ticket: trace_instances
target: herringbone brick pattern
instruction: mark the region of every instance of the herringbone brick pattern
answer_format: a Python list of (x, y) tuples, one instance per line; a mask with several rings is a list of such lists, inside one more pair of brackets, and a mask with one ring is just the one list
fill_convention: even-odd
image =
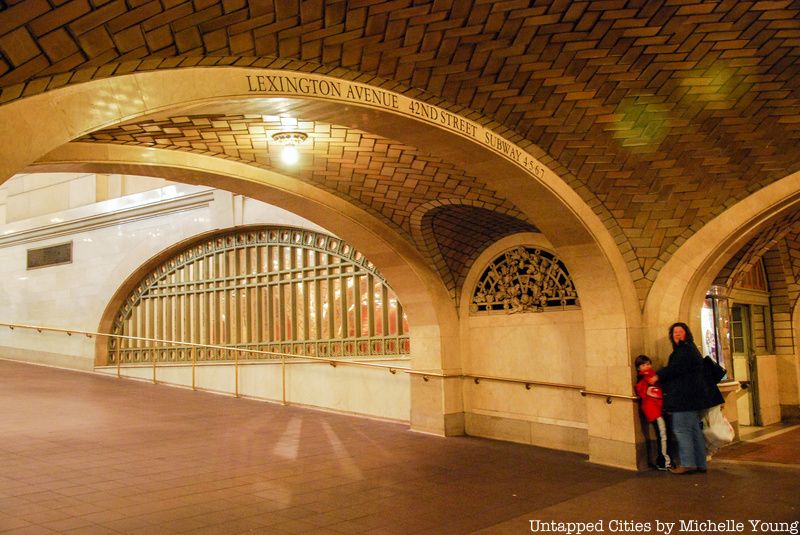
[(800, 296), (800, 227), (795, 226), (785, 235), (780, 247), (781, 258), (785, 275), (790, 310), (793, 311)]
[(752, 192), (800, 168), (800, 3), (796, 0), (753, 1), (646, 0), (491, 2), (483, 0), (389, 1), (185, 1), (177, 0), (107, 1), (5, 0), (0, 3), (0, 102), (95, 78), (159, 68), (237, 65), (363, 73), (415, 94), (517, 133), (516, 140), (560, 175), (593, 207), (617, 240), (643, 299), (663, 263), (703, 224)]
[(783, 244), (781, 246), (768, 250), (762, 258), (770, 289), (770, 308), (772, 323), (772, 331), (774, 338), (774, 354), (793, 354), (793, 338), (791, 297), (789, 293), (789, 280), (790, 274), (784, 261)]
[(519, 232), (536, 232), (536, 228), (520, 219), (476, 206), (454, 204), (434, 208), (424, 213), (422, 226), (426, 244), (432, 253), (436, 263), (443, 262), (445, 267), (439, 271), (453, 277), (453, 281), (447, 280), (448, 287), (455, 288), (457, 302), (469, 268), (484, 249), (501, 238)]
[[(729, 287), (733, 287), (740, 277), (751, 269), (768, 251), (777, 247), (788, 234), (800, 230), (800, 210), (794, 210), (775, 221), (768, 227), (761, 231), (757, 237), (752, 240), (735, 255), (727, 264), (718, 277), (716, 283)], [(720, 280), (723, 274), (725, 279)]]
[[(454, 166), (417, 148), (354, 129), (341, 126), (262, 115), (193, 115), (137, 122), (107, 129), (82, 137), (78, 141), (138, 145), (208, 154), (283, 172), (342, 197), (388, 222), (422, 250), (442, 276), (451, 292), (458, 292), (456, 284), (464, 278), (471, 259), (490, 243), (518, 230), (535, 229), (514, 205), (485, 184)], [(282, 163), (280, 155), (283, 146), (272, 140), (272, 134), (288, 130), (297, 130), (309, 133), (309, 139), (297, 147), (301, 156), (301, 166), (288, 166)], [(472, 212), (461, 213), (456, 205), (448, 214), (462, 213), (461, 221), (452, 218), (426, 218), (427, 210), (445, 203), (470, 204)]]

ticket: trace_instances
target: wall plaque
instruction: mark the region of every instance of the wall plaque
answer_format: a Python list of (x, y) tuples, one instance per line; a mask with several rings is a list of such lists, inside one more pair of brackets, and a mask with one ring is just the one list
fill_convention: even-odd
[(34, 249), (27, 250), (27, 270), (63, 264), (72, 263), (72, 249), (73, 242), (72, 242)]

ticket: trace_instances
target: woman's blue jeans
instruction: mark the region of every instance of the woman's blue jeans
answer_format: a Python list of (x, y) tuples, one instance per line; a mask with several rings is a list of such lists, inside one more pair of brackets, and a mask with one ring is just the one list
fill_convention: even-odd
[(706, 448), (701, 426), (701, 411), (672, 412), (672, 424), (673, 430), (677, 443), (680, 462), (680, 466), (707, 469), (706, 454)]

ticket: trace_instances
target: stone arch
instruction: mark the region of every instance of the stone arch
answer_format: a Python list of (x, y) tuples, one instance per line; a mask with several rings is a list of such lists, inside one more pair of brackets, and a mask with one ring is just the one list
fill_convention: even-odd
[(789, 211), (786, 215), (775, 221), (768, 228), (764, 228), (760, 234), (734, 255), (716, 277), (713, 283), (731, 288), (742, 274), (747, 271), (767, 253), (781, 244), (785, 244), (785, 238), (794, 231), (800, 219), (800, 211)]
[[(38, 161), (54, 165), (89, 161), (134, 169), (162, 170), (158, 176), (191, 183), (199, 182), (238, 192), (289, 209), (333, 231), (366, 253), (385, 274), (410, 312), (417, 305), (418, 334), (431, 341), (431, 347), (413, 341), (414, 348), (424, 348), (414, 366), (426, 369), (458, 370), (458, 343), (452, 303), (438, 276), (422, 260), (418, 252), (390, 228), (332, 195), (325, 195), (306, 184), (289, 183), (275, 173), (234, 162), (202, 159), (201, 155), (145, 149), (123, 155), (119, 147), (102, 145), (90, 156), (83, 148), (68, 142), (97, 129), (156, 112), (231, 100), (256, 101), (260, 98), (298, 95), (249, 93), (246, 77), (281, 72), (229, 67), (224, 69), (192, 68), (137, 73), (72, 85), (15, 101), (0, 107), (0, 118), (4, 123), (0, 176), (4, 179)], [(641, 346), (639, 304), (628, 265), (604, 223), (574, 189), (536, 158), (545, 156), (529, 143), (512, 144), (519, 136), (506, 138), (484, 125), (498, 126), (473, 114), (459, 118), (458, 128), (446, 127), (405, 110), (423, 102), (383, 89), (391, 102), (404, 102), (396, 110), (366, 102), (316, 98), (313, 112), (319, 117), (338, 117), (360, 128), (429, 148), (437, 154), (463, 163), (465, 171), (477, 177), (492, 177), (492, 187), (516, 200), (520, 210), (548, 237), (571, 268), (586, 313), (588, 388), (594, 391), (629, 392), (630, 354)], [(635, 444), (632, 408), (606, 407), (605, 399), (592, 400), (592, 457), (600, 463), (631, 466)], [(438, 397), (445, 414), (459, 412), (458, 403), (448, 404)], [(369, 87), (362, 83), (314, 74), (319, 79)], [(404, 267), (393, 275), (387, 267), (396, 262)], [(630, 425), (610, 426), (611, 421), (630, 421)], [(415, 297), (402, 296), (403, 286)]]
[[(221, 99), (249, 99), (275, 95), (249, 95), (246, 77), (267, 71), (228, 67), (224, 69), (208, 69), (190, 68), (139, 73), (72, 85), (12, 102), (0, 108), (0, 114), (9, 126), (4, 132), (8, 156), (0, 165), (0, 176), (8, 176), (40, 158), (43, 154), (91, 131), (134, 117), (173, 107), (189, 106)], [(483, 176), (499, 176), (493, 184), (504, 190), (524, 195), (530, 208), (526, 212), (535, 215), (537, 228), (542, 227), (539, 221), (545, 219), (551, 228), (540, 228), (549, 236), (568, 242), (586, 244), (594, 242), (599, 249), (595, 252), (604, 264), (610, 261), (613, 283), (627, 295), (632, 291), (625, 262), (605, 226), (578, 194), (529, 154), (524, 154), (525, 165), (520, 164), (520, 153), (513, 153), (516, 160), (496, 147), (477, 142), (463, 132), (444, 131), (439, 125), (417, 118), (402, 116), (397, 111), (364, 104), (357, 120), (370, 129), (395, 132), (411, 123), (414, 127), (415, 143), (437, 148), (437, 153), (452, 156), (454, 151), (445, 144), (454, 138), (469, 139), (480, 146), (467, 166)], [(350, 107), (341, 108), (342, 101), (328, 106), (320, 105), (320, 114), (334, 113), (330, 109), (338, 109), (340, 115)], [(636, 308), (629, 295), (620, 296), (629, 314)], [(231, 88), (231, 77), (239, 77), (241, 84)], [(62, 120), (35, 121), (42, 116), (57, 118)], [(98, 99), (105, 102), (106, 106), (88, 105)], [(395, 116), (395, 121), (386, 121), (386, 112)], [(487, 129), (487, 134), (493, 140), (501, 139)], [(20, 143), (20, 139), (31, 139), (29, 143)], [(458, 159), (465, 159), (461, 150)], [(409, 138), (407, 133), (397, 138)]]
[[(395, 231), (361, 210), (330, 194), (315, 189), (283, 175), (232, 162), (224, 162), (209, 156), (184, 154), (161, 150), (157, 158), (145, 148), (119, 146), (105, 147), (83, 144), (73, 144), (53, 153), (31, 169), (43, 171), (79, 171), (153, 176), (180, 182), (199, 183), (235, 192), (284, 208), (320, 225), (352, 244), (377, 266), (395, 290), (409, 315), (412, 365), (414, 369), (435, 372), (443, 369), (460, 370), (456, 315), (449, 303), (449, 296), (438, 277), (426, 265), (423, 258)], [(421, 378), (412, 381), (412, 389), (426, 389), (423, 401), (417, 401), (411, 416), (412, 428), (437, 434), (459, 434), (459, 426), (446, 425), (443, 416), (445, 387), (431, 391)], [(460, 400), (447, 402), (455, 406), (451, 410), (460, 414)], [(451, 382), (455, 379), (444, 379), (443, 383)]]
[[(7, 127), (3, 133), (6, 157), (0, 165), (0, 177), (6, 178), (55, 148), (94, 130), (135, 117), (166, 109), (225, 99), (251, 99), (285, 95), (252, 93), (251, 81), (246, 76), (275, 72), (233, 67), (216, 69), (187, 68), (141, 72), (67, 86), (13, 101), (0, 108), (0, 113)], [(590, 239), (603, 241), (601, 248), (607, 261), (612, 259), (617, 272), (624, 261), (603, 223), (577, 194), (531, 154), (518, 152), (510, 142), (500, 142), (501, 136), (510, 134), (507, 130), (471, 113), (468, 117), (477, 125), (490, 124), (498, 129), (499, 134), (487, 129), (485, 135), (493, 141), (490, 147), (478, 140), (481, 150), (471, 167), (489, 176), (504, 171), (496, 167), (498, 158), (513, 172), (495, 182), (504, 188), (512, 188), (522, 180), (532, 179), (552, 197), (536, 201), (537, 206), (555, 200), (558, 212), (564, 204), (574, 217), (577, 225), (573, 232), (587, 233)], [(454, 136), (476, 142), (469, 134), (477, 131), (448, 131), (448, 136), (441, 135), (444, 128), (434, 122), (420, 118), (409, 118), (406, 112), (404, 119), (391, 122), (430, 126), (416, 133), (416, 143), (438, 148), (437, 153), (450, 155), (454, 152), (437, 138)], [(359, 121), (374, 130), (380, 130), (380, 123), (387, 123), (385, 114), (402, 115), (399, 111), (369, 104), (340, 100), (338, 110), (345, 111), (340, 104), (364, 106)], [(542, 156), (539, 150), (520, 140), (520, 145)], [(320, 80), (343, 81), (347, 80), (317, 75)], [(384, 125), (382, 130), (397, 130), (397, 125)], [(553, 216), (540, 209), (537, 218)], [(241, 82), (235, 86), (229, 81), (235, 77)], [(521, 139), (512, 133), (508, 139)], [(626, 277), (617, 276), (623, 284)], [(330, 108), (319, 113), (330, 113)]]
[(393, 230), (357, 208), (331, 194), (310, 187), (284, 175), (233, 162), (222, 162), (210, 156), (190, 155), (169, 151), (160, 151), (157, 158), (148, 150), (137, 147), (115, 146), (103, 147), (87, 144), (72, 144), (52, 153), (30, 168), (41, 171), (52, 171), (56, 170), (147, 175), (181, 182), (200, 183), (238, 193), (284, 208), (320, 225), (352, 244), (376, 265), (399, 292), (404, 303), (415, 303), (413, 325), (422, 326), (439, 323), (447, 324), (448, 308), (436, 303), (446, 303), (445, 290), (417, 252)]
[(645, 303), (643, 319), (647, 344), (644, 350), (663, 356), (669, 353), (669, 346), (666, 335), (667, 327), (675, 321), (687, 321), (691, 328), (699, 329), (701, 304), (709, 287), (726, 264), (750, 241), (757, 235), (785, 218), (791, 220), (800, 203), (800, 172), (790, 175), (754, 193), (747, 198), (735, 204), (703, 227), (681, 245), (660, 272)]
[(787, 287), (787, 294), (789, 301), (790, 309), (795, 310), (800, 302), (800, 225), (793, 228), (783, 236), (778, 248), (782, 262), (783, 268), (785, 274)]
[[(348, 80), (367, 80), (370, 85), (405, 94), (419, 101), (432, 104), (486, 126), (496, 133), (507, 138), (550, 168), (570, 186), (578, 191), (583, 202), (590, 204), (596, 216), (600, 217), (608, 231), (612, 233), (623, 255), (634, 249), (628, 237), (604, 203), (598, 201), (597, 197), (577, 179), (571, 171), (532, 142), (495, 119), (489, 119), (463, 105), (448, 101), (439, 96), (401, 82), (338, 66), (334, 69), (329, 65), (313, 61), (266, 56), (262, 57), (231, 55), (204, 56), (200, 62), (197, 56), (178, 56), (152, 57), (119, 61), (119, 55), (101, 66), (84, 67), (79, 70), (55, 74), (38, 73), (36, 79), (26, 79), (21, 76), (12, 78), (20, 82), (0, 89), (0, 103), (8, 103), (92, 81), (101, 81), (132, 74), (163, 72), (173, 70), (196, 70), (201, 63), (204, 69), (235, 69), (250, 68), (256, 70), (274, 69), (303, 73), (335, 74), (336, 78)], [(645, 281), (642, 266), (631, 264), (628, 276), (632, 276), (640, 286)], [(0, 183), (6, 178), (0, 162)], [(639, 290), (646, 293), (647, 287)]]

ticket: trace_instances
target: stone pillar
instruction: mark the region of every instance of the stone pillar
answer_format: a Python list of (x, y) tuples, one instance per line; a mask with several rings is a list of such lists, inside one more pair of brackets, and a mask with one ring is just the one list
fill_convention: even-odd
[[(437, 375), (450, 375), (460, 376), (462, 370), (458, 364), (458, 338), (454, 335), (442, 336), (439, 326), (417, 326), (412, 328), (411, 335), (412, 368), (416, 373), (410, 377), (411, 393), (410, 422), (412, 430), (443, 436), (464, 435), (464, 416), (461, 377), (442, 377)], [(436, 375), (419, 375), (428, 372)]]
[[(598, 395), (586, 395), (589, 442), (589, 461), (596, 463), (634, 470), (644, 467), (644, 440), (638, 414), (638, 403), (634, 400), (607, 397)], [(632, 395), (632, 387), (631, 366), (627, 363), (623, 365), (595, 366), (587, 367), (586, 389), (590, 391)], [(620, 355), (620, 360), (627, 359), (627, 355)]]
[[(596, 255), (592, 245), (570, 250), (573, 264), (581, 263), (583, 269), (573, 277), (581, 299), (581, 306), (584, 311), (586, 354), (585, 386), (587, 391), (632, 396), (634, 379), (633, 360), (642, 348), (642, 330), (631, 325), (638, 325), (639, 318), (634, 316), (639, 311), (625, 306), (616, 278), (607, 263)], [(639, 469), (644, 453), (644, 439), (638, 415), (638, 406), (635, 400), (619, 398), (610, 398), (600, 395), (586, 395), (589, 448), (589, 460), (595, 463), (633, 470)]]
[(456, 436), (464, 434), (464, 414), (463, 410), (460, 378), (447, 378), (429, 377), (417, 375), (413, 375), (410, 382), (411, 388), (411, 430), (442, 436)]

